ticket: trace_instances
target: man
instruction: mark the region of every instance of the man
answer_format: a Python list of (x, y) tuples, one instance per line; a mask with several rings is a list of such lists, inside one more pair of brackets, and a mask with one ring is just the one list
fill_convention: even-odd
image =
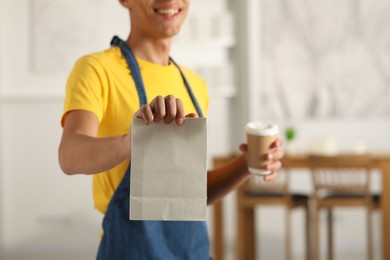
[[(82, 57), (75, 65), (68, 80), (64, 112), (62, 119), (63, 134), (59, 149), (59, 160), (62, 170), (67, 174), (93, 174), (93, 192), (95, 207), (105, 215), (103, 223), (103, 235), (97, 259), (209, 259), (209, 244), (205, 222), (187, 221), (130, 221), (128, 217), (129, 181), (129, 166), (131, 151), (130, 126), (133, 116), (143, 119), (146, 124), (157, 123), (176, 124), (178, 128), (185, 123), (185, 118), (200, 116), (207, 112), (208, 100), (206, 85), (201, 78), (187, 69), (177, 66), (169, 56), (172, 39), (179, 31), (188, 11), (190, 0), (119, 0), (122, 5), (129, 10), (130, 16), (131, 32), (126, 42), (115, 37), (112, 42), (113, 47), (107, 50)], [(239, 147), (243, 153), (224, 168), (208, 171), (208, 185), (207, 190), (208, 204), (213, 203), (235, 188), (249, 177), (245, 156), (247, 147), (244, 143)], [(282, 144), (278, 139), (273, 145), (273, 152), (268, 155), (269, 164), (265, 167), (273, 172), (264, 178), (268, 182), (276, 177), (276, 172), (281, 166), (279, 159), (284, 155), (278, 148)]]

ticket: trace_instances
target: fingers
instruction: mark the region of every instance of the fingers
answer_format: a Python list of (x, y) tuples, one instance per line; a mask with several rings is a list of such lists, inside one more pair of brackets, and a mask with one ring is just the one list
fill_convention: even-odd
[(277, 138), (275, 141), (275, 142), (272, 143), (270, 148), (278, 148), (282, 146), (282, 144), (283, 144), (281, 139)]
[[(271, 144), (271, 148), (269, 153), (264, 156), (264, 160), (268, 161), (264, 167), (265, 170), (271, 171), (271, 173), (270, 174), (263, 177), (263, 180), (267, 182), (271, 181), (277, 178), (277, 171), (281, 169), (282, 165), (281, 160), (282, 159), (284, 155), (283, 151), (279, 150), (279, 147), (283, 146), (282, 145), (282, 141), (278, 138), (276, 141)], [(240, 151), (244, 154), (245, 158), (247, 158), (248, 149), (248, 145), (244, 143), (239, 146)]]
[(284, 152), (278, 149), (272, 149), (270, 153), (266, 154), (264, 159), (272, 161), (270, 160), (279, 160), (283, 158), (284, 154)]
[(273, 171), (278, 171), (281, 167), (282, 165), (280, 161), (271, 161), (263, 167), (265, 168), (263, 169), (270, 171), (275, 172)]
[[(137, 118), (140, 118), (144, 120), (145, 124), (150, 124), (154, 122), (158, 123), (159, 122), (164, 121), (167, 125), (174, 121), (179, 126), (184, 124), (185, 113), (184, 112), (184, 105), (180, 99), (176, 98), (172, 95), (165, 96), (167, 97), (158, 96), (152, 100), (149, 104), (144, 105), (133, 115)], [(187, 115), (189, 117), (198, 117), (192, 113)]]
[(142, 118), (144, 120), (145, 124), (149, 124), (153, 122), (154, 118), (152, 110), (150, 106), (148, 105), (143, 105), (137, 112), (135, 115), (137, 118)]
[(162, 96), (158, 96), (149, 103), (151, 104), (146, 104), (141, 107), (135, 114), (134, 116), (137, 118), (141, 118), (144, 120), (145, 124), (150, 124), (153, 122), (160, 122), (165, 116), (166, 115), (165, 102), (164, 98)]
[(154, 117), (154, 122), (159, 122), (165, 118), (166, 114), (166, 106), (165, 99), (161, 96), (157, 96), (150, 104), (151, 109)]
[(183, 125), (184, 121), (184, 108), (183, 104), (181, 100), (176, 98), (175, 100), (177, 109), (176, 111), (177, 111), (175, 119), (176, 124), (180, 126), (181, 125)]
[(266, 182), (272, 181), (277, 178), (277, 173), (278, 172), (274, 171), (272, 173), (263, 177), (263, 180)]
[(171, 123), (176, 116), (177, 112), (177, 106), (176, 101), (173, 95), (169, 95), (165, 97), (165, 106), (166, 112), (164, 120), (165, 123), (167, 124)]
[[(269, 161), (270, 162), (266, 164), (265, 169), (271, 171), (271, 174), (264, 176), (264, 181), (271, 181), (277, 178), (277, 172), (282, 166), (281, 160), (284, 155), (283, 151), (280, 150), (276, 148), (272, 150), (271, 151), (271, 152), (265, 156), (265, 159)], [(278, 143), (278, 139), (275, 143), (276, 147), (278, 147), (282, 144), (280, 143), (282, 142)]]

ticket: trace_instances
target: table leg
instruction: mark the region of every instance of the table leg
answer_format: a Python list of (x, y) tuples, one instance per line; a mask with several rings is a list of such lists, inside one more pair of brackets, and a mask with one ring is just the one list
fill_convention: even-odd
[(223, 246), (224, 242), (223, 229), (223, 200), (221, 200), (214, 205), (213, 220), (213, 259), (216, 260), (223, 260), (224, 258), (223, 254), (224, 250)]
[(238, 206), (237, 209), (237, 219), (236, 226), (237, 224), (236, 251), (236, 260), (251, 260), (255, 259), (256, 252), (255, 245), (256, 244), (255, 239), (255, 225), (254, 221), (255, 217), (255, 213), (254, 208), (247, 208)]

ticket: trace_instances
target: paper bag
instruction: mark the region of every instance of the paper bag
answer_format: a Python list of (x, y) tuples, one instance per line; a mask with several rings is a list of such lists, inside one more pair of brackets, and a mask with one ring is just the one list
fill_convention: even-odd
[(140, 119), (134, 119), (132, 126), (132, 146), (130, 184), (130, 220), (165, 220), (202, 221), (206, 220), (207, 196), (207, 120), (203, 118), (187, 118), (183, 126), (178, 126), (174, 123), (168, 124), (162, 122), (147, 125)]

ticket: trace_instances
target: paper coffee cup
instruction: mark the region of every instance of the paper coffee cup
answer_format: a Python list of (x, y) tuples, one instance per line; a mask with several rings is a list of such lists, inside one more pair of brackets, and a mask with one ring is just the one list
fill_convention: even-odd
[(279, 132), (279, 128), (275, 125), (270, 123), (256, 122), (249, 122), (246, 126), (245, 131), (247, 136), (248, 152), (248, 166), (250, 173), (260, 175), (267, 175), (271, 173), (271, 171), (264, 168), (267, 163), (267, 161), (264, 156), (269, 153), (271, 149), (271, 145), (277, 138)]

